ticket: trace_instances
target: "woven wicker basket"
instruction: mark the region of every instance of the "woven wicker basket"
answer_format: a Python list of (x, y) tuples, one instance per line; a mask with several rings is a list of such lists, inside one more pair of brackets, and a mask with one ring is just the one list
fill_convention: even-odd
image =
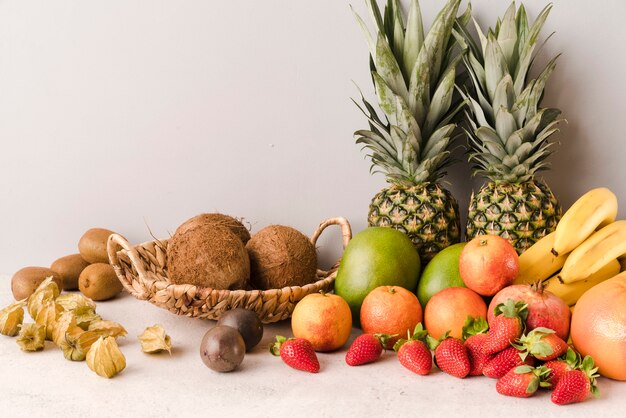
[[(307, 295), (315, 292), (331, 291), (339, 261), (328, 271), (317, 270), (317, 282), (302, 286), (297, 286), (266, 290), (221, 290), (182, 284), (171, 284), (167, 276), (166, 255), (168, 240), (155, 240), (132, 247), (126, 239), (117, 234), (112, 234), (108, 241), (108, 252), (111, 264), (125, 289), (139, 300), (146, 300), (175, 314), (206, 319), (218, 319), (222, 313), (230, 309), (240, 307), (256, 312), (264, 323), (276, 322), (290, 317), (297, 302)], [(315, 245), (321, 233), (330, 225), (338, 225), (341, 229), (344, 250), (352, 236), (350, 225), (346, 219), (338, 217), (326, 220), (320, 224), (312, 236), (311, 241)]]

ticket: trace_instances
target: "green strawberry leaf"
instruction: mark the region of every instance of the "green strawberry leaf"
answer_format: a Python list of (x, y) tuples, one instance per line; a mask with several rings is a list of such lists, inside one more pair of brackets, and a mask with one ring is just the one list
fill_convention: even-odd
[(532, 366), (528, 365), (522, 365), (515, 368), (515, 373), (518, 374), (523, 374), (532, 372), (534, 369)]
[(541, 341), (534, 343), (530, 348), (530, 354), (531, 354), (536, 357), (537, 356), (547, 357), (554, 353), (554, 351), (551, 345), (550, 344), (543, 341)]
[(533, 378), (528, 385), (526, 389), (526, 393), (535, 393), (538, 389), (540, 383), (540, 379), (536, 378)]
[(464, 341), (471, 336), (482, 334), (486, 333), (489, 328), (488, 322), (482, 316), (474, 317), (468, 315), (464, 323), (462, 331), (462, 340)]

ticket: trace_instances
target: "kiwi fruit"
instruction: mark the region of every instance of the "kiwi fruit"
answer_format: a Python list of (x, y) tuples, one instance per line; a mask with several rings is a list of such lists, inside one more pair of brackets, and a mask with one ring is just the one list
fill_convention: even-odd
[(54, 261), (50, 267), (54, 271), (62, 277), (63, 285), (63, 290), (74, 290), (78, 289), (78, 281), (80, 274), (89, 264), (88, 262), (84, 260), (80, 254), (72, 254), (60, 258)]
[(218, 372), (229, 372), (237, 368), (243, 361), (245, 354), (245, 344), (243, 338), (237, 330), (231, 327), (225, 326), (216, 326), (207, 331), (201, 342), (200, 349), (201, 358), (204, 364), (211, 369)]
[(14, 274), (11, 281), (11, 287), (13, 295), (16, 300), (21, 300), (29, 297), (47, 277), (52, 277), (54, 282), (58, 285), (59, 291), (63, 289), (63, 279), (57, 272), (45, 267), (37, 267), (30, 266), (21, 269)]
[(246, 348), (246, 351), (249, 351), (257, 345), (261, 341), (263, 334), (263, 325), (258, 316), (255, 312), (241, 308), (234, 308), (223, 313), (218, 320), (217, 325), (229, 326), (238, 330), (244, 340)]
[(203, 224), (174, 235), (169, 241), (167, 249), (167, 269), (170, 282), (177, 284), (189, 284), (207, 288), (232, 290), (245, 288), (250, 276), (250, 267), (248, 254), (243, 243), (239, 237), (226, 227), (213, 224)]
[(317, 263), (317, 256), (315, 246), (305, 235), (293, 228), (281, 225), (270, 225), (256, 233), (246, 245), (249, 254), (251, 267), (251, 282), (254, 287), (262, 290), (294, 286), (302, 286), (316, 281)]
[(85, 232), (79, 241), (78, 246), (79, 252), (83, 259), (89, 263), (109, 263), (109, 260), (107, 250), (107, 241), (109, 236), (115, 233), (107, 229), (97, 228), (92, 228)]
[(202, 213), (186, 221), (177, 228), (175, 234), (182, 234), (198, 226), (205, 225), (215, 225), (227, 227), (229, 229), (238, 236), (245, 245), (250, 240), (250, 234), (247, 228), (237, 219), (228, 215), (217, 213)]
[(86, 267), (80, 274), (78, 282), (80, 291), (89, 298), (95, 301), (103, 301), (113, 298), (123, 290), (123, 286), (119, 280), (112, 266), (105, 263), (95, 263)]

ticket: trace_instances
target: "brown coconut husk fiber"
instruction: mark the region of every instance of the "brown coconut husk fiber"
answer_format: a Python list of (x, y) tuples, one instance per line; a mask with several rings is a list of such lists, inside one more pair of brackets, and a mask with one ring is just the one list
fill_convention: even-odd
[(170, 240), (167, 250), (168, 275), (171, 282), (177, 284), (189, 284), (208, 288), (233, 290), (245, 288), (250, 276), (250, 267), (248, 255), (244, 245), (239, 237), (226, 227), (213, 224), (204, 224), (188, 229), (182, 233), (176, 233)]
[(174, 234), (181, 234), (198, 226), (207, 225), (214, 225), (227, 227), (240, 238), (244, 245), (248, 242), (251, 237), (249, 231), (241, 221), (231, 216), (219, 213), (203, 213), (189, 219), (179, 226)]
[(305, 235), (293, 228), (280, 225), (271, 225), (261, 230), (252, 237), (246, 246), (249, 254), (251, 267), (251, 284), (258, 289), (275, 289), (290, 286), (302, 286), (316, 281), (317, 261), (317, 256), (315, 247)]

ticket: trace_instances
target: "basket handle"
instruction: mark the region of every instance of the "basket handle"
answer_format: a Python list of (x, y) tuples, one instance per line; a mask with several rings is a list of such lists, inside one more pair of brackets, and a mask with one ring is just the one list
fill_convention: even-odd
[(343, 249), (345, 249), (352, 237), (351, 227), (347, 219), (342, 217), (334, 217), (326, 220), (320, 223), (311, 238), (311, 242), (316, 245), (318, 239), (322, 232), (329, 226), (333, 225), (337, 225), (341, 228)]
[(143, 281), (146, 274), (137, 252), (124, 237), (118, 234), (111, 234), (107, 241), (107, 252), (109, 257), (110, 263), (118, 273), (117, 276), (124, 287), (132, 294), (142, 299), (146, 299), (149, 295), (144, 291), (139, 291), (134, 287), (125, 274), (121, 274), (121, 268), (117, 252), (119, 246), (128, 253), (133, 265), (137, 271), (140, 280)]

